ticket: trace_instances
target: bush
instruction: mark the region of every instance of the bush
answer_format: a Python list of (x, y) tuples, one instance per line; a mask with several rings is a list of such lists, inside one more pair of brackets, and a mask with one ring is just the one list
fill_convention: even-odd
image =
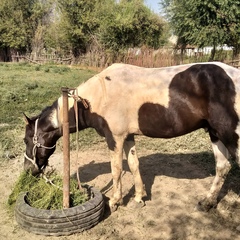
[(35, 68), (36, 71), (40, 71), (40, 66), (38, 64)]

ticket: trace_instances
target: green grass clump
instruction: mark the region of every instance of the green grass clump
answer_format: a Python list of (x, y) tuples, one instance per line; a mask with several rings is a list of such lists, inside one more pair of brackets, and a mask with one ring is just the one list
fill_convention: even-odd
[[(13, 190), (8, 199), (8, 205), (12, 208), (15, 204), (17, 199), (20, 192), (28, 192), (27, 197), (28, 204), (33, 207), (40, 209), (55, 210), (63, 208), (63, 196), (62, 185), (63, 185), (61, 177), (55, 174), (51, 174), (51, 180), (54, 184), (47, 183), (45, 179), (33, 176), (29, 173), (23, 172), (19, 177)], [(82, 204), (88, 200), (88, 194), (84, 191), (79, 190), (77, 180), (72, 178), (70, 181), (70, 207), (73, 207)]]

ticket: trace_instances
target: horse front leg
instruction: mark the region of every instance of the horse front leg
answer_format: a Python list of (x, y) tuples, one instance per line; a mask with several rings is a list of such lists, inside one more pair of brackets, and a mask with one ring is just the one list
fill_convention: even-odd
[(217, 198), (224, 182), (227, 175), (231, 167), (231, 166), (228, 160), (229, 156), (229, 153), (227, 149), (220, 140), (216, 142), (212, 142), (212, 145), (216, 163), (216, 175), (214, 179), (213, 183), (207, 196), (204, 200), (200, 201), (198, 205), (198, 209), (204, 211), (209, 211), (210, 209), (211, 208), (216, 206), (217, 204)]
[(132, 174), (133, 174), (135, 186), (135, 195), (134, 199), (135, 201), (131, 204), (132, 206), (130, 207), (143, 207), (144, 205), (142, 198), (147, 195), (146, 194), (142, 180), (139, 169), (139, 162), (135, 146), (134, 136), (132, 135), (131, 135), (125, 140), (124, 145), (124, 149), (128, 162), (128, 164)]
[(111, 169), (112, 173), (113, 183), (113, 193), (111, 198), (109, 202), (109, 206), (111, 211), (112, 212), (116, 211), (118, 206), (122, 204), (122, 185), (121, 178), (122, 170), (123, 150), (123, 145), (124, 139), (120, 137), (115, 137), (114, 139), (115, 143), (115, 147), (112, 149), (110, 148)]

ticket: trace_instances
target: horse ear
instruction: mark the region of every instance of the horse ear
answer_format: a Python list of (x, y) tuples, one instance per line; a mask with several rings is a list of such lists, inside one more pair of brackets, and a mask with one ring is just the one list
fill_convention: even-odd
[(30, 118), (27, 117), (25, 113), (23, 113), (25, 122), (27, 126), (29, 123), (29, 126), (31, 122)]

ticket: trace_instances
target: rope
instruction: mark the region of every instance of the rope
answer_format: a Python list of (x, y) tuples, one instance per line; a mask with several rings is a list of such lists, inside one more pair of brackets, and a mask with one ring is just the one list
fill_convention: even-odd
[(82, 99), (78, 96), (78, 91), (79, 90), (75, 89), (75, 96), (76, 96), (78, 97), (74, 97), (74, 108), (75, 112), (76, 126), (76, 169), (78, 185), (79, 189), (82, 190), (82, 186), (80, 180), (79, 172), (78, 167), (78, 161), (79, 145), (79, 137), (78, 122), (79, 122), (78, 115), (78, 109), (77, 102), (78, 98)]
[(72, 97), (75, 101), (80, 100), (83, 104), (86, 109), (88, 109), (89, 106), (85, 99), (84, 99), (80, 96), (77, 94), (77, 90), (78, 89), (74, 89), (74, 90), (76, 93), (76, 94), (73, 94), (69, 92), (68, 95), (68, 97)]

